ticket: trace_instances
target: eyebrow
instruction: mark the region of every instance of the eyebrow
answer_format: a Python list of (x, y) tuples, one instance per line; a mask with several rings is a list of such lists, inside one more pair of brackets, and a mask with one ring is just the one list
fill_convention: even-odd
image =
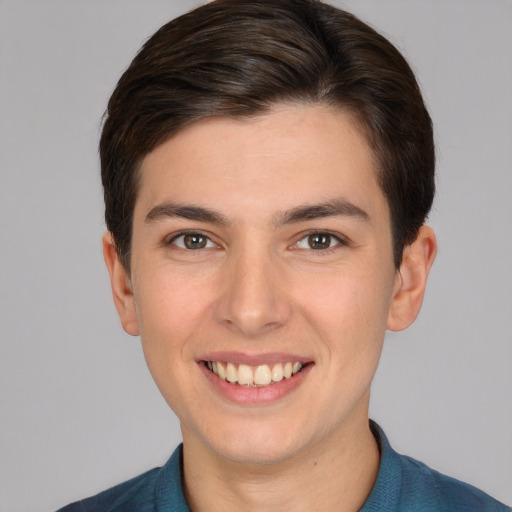
[(162, 220), (166, 218), (171, 218), (178, 217), (202, 222), (206, 222), (219, 225), (226, 225), (229, 223), (226, 217), (225, 217), (220, 213), (204, 207), (191, 205), (185, 205), (169, 202), (165, 202), (156, 206), (150, 210), (145, 219), (147, 223)]
[[(279, 225), (291, 224), (321, 218), (336, 216), (342, 216), (355, 217), (365, 221), (370, 221), (370, 216), (366, 211), (350, 202), (343, 199), (334, 199), (320, 204), (302, 205), (286, 211), (278, 213), (274, 219), (274, 224)], [(153, 207), (146, 216), (145, 221), (149, 223), (162, 220), (166, 218), (171, 218), (178, 217), (196, 221), (210, 223), (218, 225), (227, 225), (231, 223), (222, 213), (200, 206), (179, 204), (171, 202), (164, 202)]]
[(366, 211), (350, 202), (343, 199), (334, 199), (323, 203), (311, 205), (303, 205), (284, 212), (278, 215), (276, 219), (276, 224), (291, 224), (314, 219), (335, 216), (342, 216), (355, 217), (364, 221), (370, 221), (370, 216)]

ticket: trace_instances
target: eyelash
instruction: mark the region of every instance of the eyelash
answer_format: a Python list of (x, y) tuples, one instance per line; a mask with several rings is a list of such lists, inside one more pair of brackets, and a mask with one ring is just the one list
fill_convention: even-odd
[[(165, 241), (165, 245), (172, 245), (179, 250), (192, 252), (193, 251), (198, 251), (205, 248), (209, 249), (213, 246), (217, 247), (217, 245), (212, 241), (211, 237), (206, 234), (199, 231), (184, 231), (179, 233), (178, 233), (173, 236)], [(206, 244), (211, 244), (210, 247), (201, 247), (194, 249), (184, 247), (177, 245), (176, 241), (187, 236), (197, 236), (195, 237), (206, 239)]]
[[(317, 255), (328, 254), (339, 249), (341, 247), (348, 245), (348, 241), (338, 234), (323, 230), (315, 230), (301, 234), (300, 238), (295, 242), (291, 248), (295, 250), (308, 250), (319, 254)], [(173, 245), (176, 249), (189, 252), (199, 251), (203, 249), (210, 249), (219, 246), (214, 242), (213, 242), (210, 236), (200, 231), (184, 231), (179, 233), (178, 233), (165, 241), (165, 245)], [(335, 241), (335, 245), (324, 248), (317, 248), (315, 249), (311, 246), (307, 248), (298, 247), (299, 243), (316, 235), (321, 235), (330, 238), (329, 242)], [(178, 245), (176, 241), (187, 236), (195, 236), (206, 240), (204, 247), (192, 248)]]
[[(329, 231), (321, 230), (315, 230), (302, 234), (293, 247), (297, 250), (307, 250), (312, 251), (321, 255), (329, 254), (339, 249), (340, 248), (348, 245), (348, 241), (344, 238), (337, 234), (333, 233)], [(315, 235), (322, 235), (330, 238), (331, 243), (333, 240), (336, 244), (323, 249), (319, 248), (315, 249), (311, 247), (305, 248), (297, 247), (299, 243)]]

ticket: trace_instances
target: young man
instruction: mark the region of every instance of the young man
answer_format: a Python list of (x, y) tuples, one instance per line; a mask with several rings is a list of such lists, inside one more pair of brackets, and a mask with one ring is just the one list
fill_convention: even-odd
[(147, 364), (163, 396), (180, 419), (183, 441), (167, 464), (62, 511), (227, 511), (231, 510), (356, 511), (498, 511), (511, 510), (473, 487), (442, 475), (392, 450), (381, 428), (368, 419), (369, 388), (378, 363), (386, 330), (405, 330), (417, 317), (436, 250), (435, 234), (424, 223), (434, 196), (434, 149), (431, 122), (410, 66), (390, 43), (352, 15), (314, 0), (216, 0), (166, 24), (147, 42), (119, 82), (109, 103), (100, 146), (108, 232), (102, 240), (115, 303), (125, 331), (141, 337)]

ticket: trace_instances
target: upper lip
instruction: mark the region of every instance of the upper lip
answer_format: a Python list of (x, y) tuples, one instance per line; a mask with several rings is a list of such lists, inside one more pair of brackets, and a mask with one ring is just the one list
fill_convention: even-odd
[(289, 362), (299, 362), (304, 364), (312, 362), (311, 358), (306, 357), (295, 354), (278, 352), (254, 353), (249, 354), (249, 353), (229, 351), (214, 351), (206, 354), (200, 357), (197, 361), (220, 361), (229, 362), (237, 364), (245, 364), (249, 366), (256, 366), (266, 364), (268, 365), (273, 364)]

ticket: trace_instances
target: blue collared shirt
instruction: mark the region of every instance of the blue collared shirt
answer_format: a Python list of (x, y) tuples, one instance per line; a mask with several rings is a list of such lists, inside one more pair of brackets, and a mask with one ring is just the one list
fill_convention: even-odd
[[(371, 422), (371, 427), (380, 448), (381, 458), (376, 484), (359, 512), (511, 512), (511, 508), (506, 506), (474, 487), (442, 474), (411, 458), (399, 454), (392, 449), (384, 433), (376, 423)], [(156, 468), (137, 477), (94, 496), (62, 508), (57, 512), (190, 512), (184, 496), (182, 480), (182, 445), (179, 445), (163, 468)]]

